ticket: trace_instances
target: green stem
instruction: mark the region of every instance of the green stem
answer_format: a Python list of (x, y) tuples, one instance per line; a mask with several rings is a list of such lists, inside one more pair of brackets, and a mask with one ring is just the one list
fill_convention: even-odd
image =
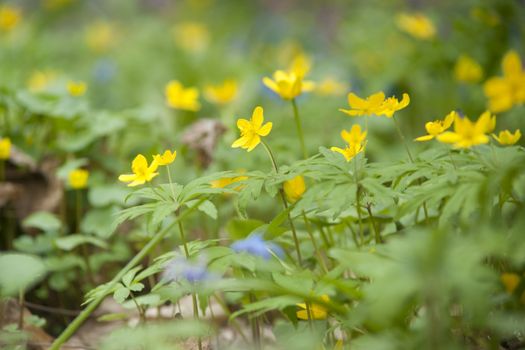
[(303, 211), (302, 210), (302, 214), (305, 224), (305, 226), (313, 245), (320, 264), (324, 272), (327, 273), (328, 271), (327, 267), (324, 260), (323, 256), (318, 246), (312, 231), (311, 232), (311, 227), (308, 219), (305, 212)]
[(364, 234), (363, 230), (362, 219), (360, 209), (361, 209), (360, 198), (360, 192), (361, 194), (360, 187), (358, 173), (357, 162), (355, 158), (353, 159), (354, 165), (354, 174), (356, 185), (356, 208), (358, 219), (359, 231), (359, 235), (362, 246), (364, 243)]
[(23, 330), (24, 326), (24, 315), (25, 301), (24, 290), (22, 289), (20, 289), (19, 294), (19, 313), (18, 328), (21, 330)]
[(302, 128), (302, 126), (300, 118), (296, 101), (295, 97), (294, 99), (291, 100), (291, 101), (293, 108), (295, 121), (298, 135), (300, 143), (301, 150), (303, 154), (304, 159), (308, 158), (308, 154), (306, 148), (304, 140), (304, 136)]
[[(294, 242), (298, 259), (299, 265), (302, 266), (302, 257), (301, 253), (298, 239), (294, 223), (289, 212), (288, 211), (287, 217), (288, 215), (288, 220), (291, 228)], [(267, 144), (261, 139), (261, 143), (262, 143), (271, 161), (274, 170), (276, 174), (279, 172), (278, 167), (273, 154), (271, 150)], [(288, 210), (288, 205), (281, 185), (279, 192), (285, 210)]]
[[(178, 224), (179, 230), (185, 253), (186, 259), (190, 258), (189, 250), (187, 245), (187, 241), (185, 236), (183, 227), (181, 219), (180, 221), (179, 219)], [(199, 318), (197, 295), (196, 293), (192, 293), (191, 296), (192, 296), (192, 300), (193, 312), (195, 319), (198, 320)], [(198, 346), (199, 350), (202, 350), (202, 341), (200, 337), (198, 339)]]
[(140, 321), (143, 323), (147, 322), (146, 321), (145, 312), (143, 308), (137, 301), (132, 292), (131, 291), (130, 296), (136, 307), (139, 313)]
[[(89, 253), (88, 248), (85, 244), (81, 244), (80, 248), (83, 259), (86, 265), (86, 269), (88, 281), (94, 286), (96, 285), (93, 272), (91, 266), (89, 259)], [(80, 189), (75, 190), (76, 208), (76, 232), (80, 234), (80, 223), (81, 221), (83, 208), (82, 207), (82, 193)]]
[(378, 244), (382, 243), (382, 239), (378, 228), (377, 228), (375, 220), (371, 210), (371, 205), (369, 202), (366, 206), (371, 222), (374, 232), (375, 236), (375, 240), (376, 244)]
[[(405, 148), (411, 163), (415, 163), (411, 153), (408, 145), (406, 141), (405, 137), (400, 128), (396, 118), (393, 115), (392, 119), (394, 123), (399, 136)], [(423, 202), (423, 208), (425, 216), (425, 219), (428, 224), (429, 221), (428, 212), (426, 204), (426, 202)], [(421, 185), (421, 182), (418, 178), (418, 184)]]
[(152, 238), (128, 263), (111, 281), (107, 283), (104, 291), (97, 296), (69, 325), (52, 344), (49, 350), (58, 350), (76, 331), (97, 308), (105, 298), (107, 295), (111, 294), (112, 290), (123, 277), (127, 273), (144, 259), (154, 247), (162, 241), (169, 233), (175, 224), (181, 221), (186, 217), (205, 201), (205, 198), (202, 199), (175, 219), (174, 221), (156, 234)]

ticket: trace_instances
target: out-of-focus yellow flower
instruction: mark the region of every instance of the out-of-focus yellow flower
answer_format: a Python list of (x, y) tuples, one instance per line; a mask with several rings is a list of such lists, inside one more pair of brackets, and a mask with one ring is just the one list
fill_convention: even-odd
[(209, 44), (210, 39), (210, 35), (208, 30), (206, 26), (201, 23), (197, 22), (184, 22), (177, 25), (173, 28), (173, 34), (176, 44), (182, 49), (189, 52), (194, 53), (199, 53), (205, 51)]
[(503, 273), (500, 278), (504, 286), (507, 293), (512, 294), (519, 284), (521, 279), (519, 275), (515, 273)]
[(263, 83), (270, 89), (276, 93), (282, 98), (286, 100), (291, 100), (298, 96), (302, 93), (311, 91), (315, 88), (315, 84), (310, 81), (303, 81), (302, 78), (293, 72), (289, 72), (278, 70), (273, 75), (273, 79), (266, 77), (263, 78)]
[(218, 85), (207, 85), (204, 90), (204, 95), (207, 100), (211, 102), (219, 105), (223, 105), (231, 102), (237, 97), (238, 91), (238, 83), (234, 80), (225, 80), (222, 84)]
[[(246, 180), (249, 178), (246, 176), (237, 176), (235, 177), (227, 177), (216, 180), (211, 181), (210, 184), (212, 188), (223, 188), (237, 182)], [(233, 189), (237, 191), (243, 188), (241, 187), (243, 186), (238, 186)]]
[(147, 160), (142, 154), (138, 154), (132, 162), (132, 170), (133, 174), (123, 174), (118, 177), (119, 181), (125, 182), (129, 182), (128, 186), (131, 187), (143, 184), (150, 181), (159, 174), (156, 170), (158, 169), (159, 164), (154, 160), (149, 166)]
[(454, 68), (454, 76), (456, 80), (460, 82), (471, 83), (475, 83), (479, 82), (482, 78), (483, 74), (483, 70), (480, 64), (470, 57), (465, 55), (461, 55), (457, 60)]
[(390, 97), (386, 99), (384, 104), (383, 105), (383, 110), (378, 114), (383, 115), (384, 115), (389, 118), (393, 117), (394, 113), (398, 111), (399, 110), (406, 108), (410, 102), (409, 94), (405, 93), (404, 92), (402, 100), (400, 101), (395, 97)]
[(437, 136), (438, 141), (449, 144), (453, 144), (455, 148), (469, 148), (476, 145), (485, 144), (489, 142), (489, 137), (485, 134), (492, 132), (496, 125), (496, 119), (489, 111), (485, 111), (475, 123), (466, 117), (456, 117), (454, 121), (454, 132), (448, 131)]
[(7, 32), (11, 31), (13, 29), (17, 26), (21, 19), (21, 12), (19, 8), (13, 6), (7, 5), (0, 5), (0, 31)]
[(89, 177), (89, 173), (87, 170), (81, 169), (75, 169), (70, 172), (68, 176), (68, 181), (71, 188), (76, 189), (83, 189), (87, 187), (87, 185)]
[(116, 38), (115, 28), (112, 24), (108, 22), (101, 21), (95, 23), (91, 25), (86, 29), (85, 36), (85, 40), (88, 47), (93, 51), (98, 53), (102, 53), (108, 51), (112, 46), (115, 42)]
[(199, 92), (197, 88), (191, 87), (186, 88), (178, 81), (171, 81), (166, 85), (165, 90), (166, 103), (170, 108), (192, 111), (196, 111), (200, 110), (201, 106), (198, 100), (199, 96)]
[(154, 162), (156, 162), (159, 166), (163, 166), (168, 165), (174, 162), (178, 153), (175, 151), (171, 152), (170, 150), (166, 150), (161, 156), (161, 154), (157, 154), (153, 156)]
[(82, 96), (86, 93), (87, 89), (87, 85), (85, 82), (79, 81), (68, 81), (67, 85), (67, 89), (70, 95), (76, 97)]
[(311, 59), (303, 52), (299, 52), (293, 59), (288, 71), (293, 73), (302, 80), (310, 71), (311, 67)]
[(331, 151), (337, 152), (343, 155), (347, 162), (353, 159), (360, 152), (364, 151), (366, 143), (366, 139), (367, 131), (362, 132), (360, 125), (354, 124), (349, 132), (345, 130), (341, 131), (341, 138), (347, 143), (347, 147), (343, 149), (336, 147), (331, 147)]
[(53, 71), (49, 70), (44, 70), (42, 71), (34, 71), (30, 77), (27, 82), (27, 86), (30, 91), (35, 92), (39, 92), (44, 90), (57, 78), (57, 73)]
[[(324, 306), (316, 304), (311, 304), (310, 309), (311, 319), (318, 320), (326, 319), (328, 314), (326, 309)], [(306, 303), (298, 303), (297, 306), (303, 310), (296, 311), (296, 315), (298, 319), (307, 320), (310, 318), (308, 314)], [(323, 295), (319, 298), (326, 302), (330, 301), (329, 295)]]
[(515, 134), (512, 133), (508, 130), (500, 131), (499, 133), (499, 137), (494, 134), (492, 134), (493, 138), (497, 140), (501, 145), (513, 145), (518, 142), (521, 137), (521, 132), (518, 128), (514, 133)]
[(287, 201), (293, 204), (299, 200), (303, 195), (306, 189), (305, 181), (303, 176), (299, 175), (289, 180), (284, 182), (283, 187), (285, 195)]
[(335, 96), (339, 96), (344, 94), (348, 89), (348, 85), (329, 77), (320, 82), (316, 84), (315, 89), (315, 93), (325, 96), (331, 95)]
[(420, 13), (416, 13), (410, 14), (406, 13), (402, 13), (397, 16), (396, 22), (398, 27), (403, 31), (418, 39), (427, 40), (432, 39), (436, 33), (436, 29), (433, 23), (430, 18)]
[(456, 118), (460, 118), (456, 111), (452, 111), (446, 116), (444, 120), (437, 120), (432, 122), (428, 122), (425, 124), (425, 128), (428, 134), (417, 138), (416, 137), (415, 141), (428, 141), (433, 139), (447, 130), (452, 124)]
[(11, 140), (8, 138), (0, 138), (0, 160), (5, 160), (9, 159), (11, 151)]
[(487, 80), (484, 85), (484, 91), (486, 96), (489, 100), (488, 105), (489, 110), (495, 113), (506, 111), (513, 107), (515, 105), (525, 102), (525, 71), (522, 66), (522, 63), (519, 56), (516, 51), (510, 50), (504, 57), (502, 61), (503, 77), (493, 77)]
[(63, 8), (71, 4), (72, 2), (72, 0), (43, 0), (43, 7), (49, 10), (55, 10)]
[(252, 116), (250, 120), (242, 119), (237, 119), (237, 126), (241, 133), (241, 137), (234, 142), (231, 147), (236, 148), (240, 147), (247, 150), (249, 152), (255, 148), (261, 141), (260, 137), (267, 136), (270, 132), (272, 128), (272, 122), (269, 122), (263, 125), (264, 119), (263, 113), (263, 109), (261, 106), (257, 106), (254, 110)]

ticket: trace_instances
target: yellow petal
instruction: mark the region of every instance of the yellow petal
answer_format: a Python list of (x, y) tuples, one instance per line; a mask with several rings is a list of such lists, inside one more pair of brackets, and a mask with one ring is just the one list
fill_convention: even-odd
[(251, 123), (256, 130), (260, 128), (261, 127), (264, 120), (263, 113), (263, 109), (261, 106), (257, 106), (254, 110), (251, 119)]
[(257, 131), (258, 135), (263, 136), (267, 136), (270, 132), (272, 130), (272, 126), (273, 126), (272, 122), (268, 122)]
[(446, 132), (437, 136), (437, 140), (441, 142), (451, 144), (456, 143), (461, 140), (461, 136), (454, 132)]
[(123, 174), (118, 177), (118, 179), (119, 181), (124, 182), (130, 182), (135, 180), (136, 179), (136, 175), (134, 174)]
[(248, 142), (245, 146), (246, 147), (248, 152), (252, 151), (260, 142), (260, 138), (258, 135), (254, 135)]
[(243, 136), (241, 137), (235, 141), (234, 142), (231, 146), (232, 148), (236, 148), (244, 146), (248, 141), (248, 136)]
[(251, 128), (251, 124), (250, 121), (241, 118), (237, 120), (237, 126), (241, 131), (247, 129)]
[(148, 167), (147, 160), (142, 154), (140, 154), (136, 156), (132, 162), (132, 170), (134, 174), (145, 172)]
[[(366, 107), (366, 100), (363, 99), (359, 97), (353, 93), (349, 93), (347, 99), (348, 99), (348, 103), (351, 108), (357, 109), (361, 109)], [(341, 110), (340, 108), (340, 111), (344, 111), (346, 110)]]
[(426, 135), (419, 137), (414, 140), (420, 142), (427, 141), (434, 139), (435, 136), (433, 135)]
[(504, 57), (502, 61), (502, 65), (504, 76), (511, 78), (511, 77), (515, 77), (522, 74), (522, 66), (520, 58), (516, 51), (510, 50)]
[(263, 81), (263, 84), (273, 91), (277, 93), (279, 92), (278, 86), (277, 86), (276, 82), (271, 79), (267, 77), (264, 77), (262, 81)]

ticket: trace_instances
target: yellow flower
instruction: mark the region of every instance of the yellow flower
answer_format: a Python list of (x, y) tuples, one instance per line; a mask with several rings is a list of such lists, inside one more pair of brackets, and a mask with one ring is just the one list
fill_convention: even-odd
[(8, 138), (0, 138), (0, 160), (5, 160), (9, 159), (11, 151), (11, 140)]
[(263, 111), (263, 107), (257, 106), (254, 110), (251, 119), (252, 120), (240, 119), (237, 120), (237, 126), (240, 130), (242, 136), (234, 142), (231, 147), (236, 148), (240, 147), (247, 150), (249, 152), (255, 148), (261, 141), (260, 136), (267, 136), (270, 132), (272, 128), (272, 122), (269, 122), (263, 125), (264, 120)]
[(397, 16), (396, 22), (398, 27), (403, 31), (418, 39), (427, 40), (432, 39), (436, 33), (436, 29), (432, 21), (426, 16), (420, 13), (409, 14), (407, 13), (402, 13)]
[(374, 114), (379, 115), (383, 110), (383, 106), (385, 102), (385, 94), (381, 92), (376, 93), (370, 96), (365, 99), (363, 99), (351, 92), (347, 97), (350, 110), (340, 109), (338, 110), (351, 116), (355, 116), (372, 115)]
[[(248, 179), (248, 177), (246, 176), (239, 176), (235, 177), (227, 177), (216, 180), (212, 180), (210, 184), (212, 188), (223, 188), (228, 186), (234, 183)], [(241, 187), (243, 186), (238, 186), (233, 189), (237, 191), (243, 188)]]
[(234, 80), (225, 80), (222, 84), (218, 85), (207, 85), (204, 90), (204, 95), (208, 101), (221, 105), (229, 103), (235, 99), (238, 93), (238, 83)]
[(378, 114), (380, 115), (384, 115), (389, 118), (393, 116), (396, 111), (403, 109), (410, 103), (410, 99), (408, 94), (404, 93), (401, 101), (394, 97), (390, 97), (386, 99), (384, 104), (383, 105), (383, 110)]
[(286, 100), (291, 100), (298, 96), (302, 93), (312, 91), (316, 85), (310, 81), (303, 81), (301, 76), (298, 75), (294, 72), (289, 72), (278, 70), (273, 75), (273, 79), (266, 77), (263, 78), (263, 83), (270, 89), (276, 93), (282, 98)]
[(198, 22), (184, 22), (177, 25), (173, 28), (173, 35), (175, 42), (180, 48), (184, 50), (192, 53), (196, 53), (203, 52), (208, 46), (210, 39), (210, 35), (208, 30), (206, 26)]
[(489, 138), (486, 134), (491, 132), (494, 130), (496, 123), (495, 116), (492, 116), (490, 112), (486, 110), (479, 118), (476, 122), (473, 122), (466, 117), (456, 117), (454, 123), (454, 132), (448, 131), (437, 136), (437, 140), (444, 143), (453, 144), (455, 148), (469, 148), (476, 145), (489, 143)]
[(154, 160), (159, 166), (163, 166), (168, 165), (174, 162), (175, 158), (176, 160), (177, 152), (175, 151), (171, 152), (170, 150), (166, 150), (162, 155), (158, 154), (153, 156)]
[(68, 176), (68, 179), (70, 187), (74, 189), (83, 189), (87, 187), (88, 177), (89, 179), (89, 173), (87, 170), (81, 169), (75, 169), (70, 172)]
[(133, 174), (124, 174), (119, 176), (119, 181), (126, 182), (131, 182), (127, 185), (130, 187), (141, 185), (152, 180), (156, 176), (160, 173), (156, 172), (159, 164), (154, 160), (148, 167), (148, 163), (145, 157), (141, 153), (135, 157), (132, 163), (132, 170)]
[(305, 182), (303, 176), (298, 175), (290, 180), (284, 182), (283, 188), (287, 201), (293, 204), (299, 200), (305, 192), (306, 188)]
[(471, 83), (476, 83), (480, 81), (483, 75), (483, 70), (480, 64), (470, 57), (465, 55), (461, 55), (456, 62), (454, 70), (454, 76), (456, 80), (460, 82)]
[(489, 100), (488, 105), (489, 110), (495, 113), (506, 111), (513, 107), (515, 105), (525, 102), (525, 75), (519, 55), (515, 51), (511, 50), (504, 57), (502, 62), (503, 76), (501, 77), (493, 77), (487, 80), (484, 85), (484, 93)]
[(28, 89), (33, 92), (37, 92), (45, 90), (56, 78), (56, 72), (49, 70), (45, 70), (43, 71), (34, 71), (30, 77), (27, 82)]
[(112, 24), (107, 22), (96, 22), (88, 27), (86, 31), (85, 38), (87, 46), (93, 51), (99, 53), (108, 51), (114, 43), (116, 38), (115, 32), (114, 28)]
[(166, 103), (170, 108), (192, 111), (196, 111), (200, 110), (200, 104), (198, 100), (199, 92), (196, 88), (192, 87), (186, 88), (178, 81), (171, 81), (166, 85), (165, 90)]
[(505, 145), (513, 145), (518, 142), (521, 137), (521, 132), (518, 128), (513, 134), (508, 130), (500, 131), (499, 136), (497, 136), (494, 134), (492, 134), (493, 138), (497, 140), (500, 144)]
[(365, 148), (367, 131), (362, 132), (360, 125), (354, 124), (349, 132), (345, 130), (341, 131), (341, 136), (344, 141), (348, 144), (346, 148), (342, 149), (338, 147), (331, 147), (332, 151), (342, 154), (345, 158), (347, 162), (353, 159), (358, 153), (362, 152)]
[[(322, 320), (327, 318), (327, 310), (322, 305), (314, 304), (310, 304), (310, 311), (312, 319)], [(298, 319), (307, 320), (309, 319), (308, 311), (305, 303), (298, 303), (297, 306), (303, 310), (296, 311), (296, 315)], [(323, 295), (319, 298), (326, 302), (330, 301), (329, 295)]]
[(317, 84), (316, 83), (315, 92), (320, 95), (326, 96), (330, 95), (337, 96), (343, 95), (348, 89), (347, 85), (329, 77)]
[(289, 72), (293, 72), (296, 76), (302, 79), (308, 74), (311, 68), (311, 60), (305, 53), (301, 52), (295, 56), (289, 68)]
[(504, 286), (507, 293), (512, 294), (519, 284), (521, 279), (520, 276), (515, 273), (503, 273), (500, 278)]
[(459, 116), (456, 111), (452, 111), (446, 116), (444, 120), (437, 120), (432, 122), (428, 122), (425, 124), (425, 128), (428, 134), (417, 138), (416, 137), (415, 141), (428, 141), (433, 139), (447, 130), (451, 126), (454, 121)]
[(8, 32), (15, 28), (21, 19), (21, 12), (19, 8), (7, 5), (2, 5), (0, 8), (0, 31)]
[(76, 97), (78, 97), (84, 95), (87, 90), (87, 85), (85, 82), (79, 81), (69, 81), (67, 84), (67, 89), (70, 95)]

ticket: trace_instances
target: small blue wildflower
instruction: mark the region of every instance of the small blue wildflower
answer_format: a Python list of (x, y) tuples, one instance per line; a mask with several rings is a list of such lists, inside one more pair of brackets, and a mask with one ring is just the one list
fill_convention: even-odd
[(186, 280), (192, 283), (201, 282), (210, 279), (211, 276), (207, 269), (206, 263), (198, 262), (189, 262), (186, 258), (178, 257), (173, 259), (166, 265), (164, 273), (164, 278), (170, 281), (175, 281)]
[(271, 251), (281, 257), (283, 253), (281, 248), (277, 244), (268, 241), (264, 241), (261, 235), (257, 234), (253, 234), (244, 239), (235, 242), (230, 246), (236, 253), (242, 252), (246, 252), (252, 255), (260, 257), (267, 260), (271, 257)]

